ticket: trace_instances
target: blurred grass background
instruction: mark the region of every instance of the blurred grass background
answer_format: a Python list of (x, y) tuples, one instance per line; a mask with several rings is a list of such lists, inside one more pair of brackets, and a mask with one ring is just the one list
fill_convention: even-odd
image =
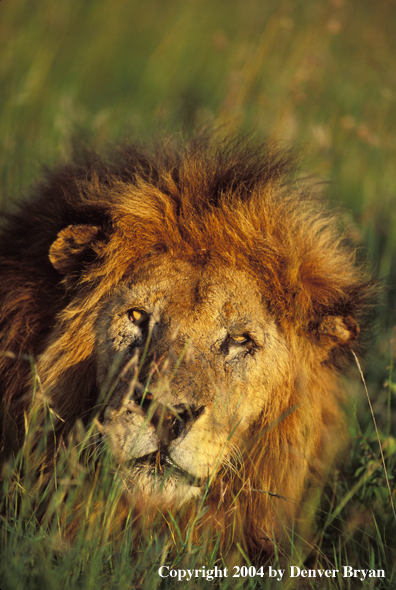
[[(42, 165), (53, 165), (70, 156), (75, 138), (98, 147), (125, 137), (143, 139), (158, 133), (180, 132), (187, 136), (203, 126), (225, 124), (232, 131), (254, 131), (259, 138), (271, 137), (303, 147), (302, 174), (313, 174), (329, 182), (325, 190), (331, 205), (340, 208), (349, 236), (369, 261), (375, 275), (382, 277), (386, 286), (376, 313), (376, 336), (369, 344), (365, 371), (382, 438), (394, 452), (396, 385), (391, 376), (396, 346), (396, 256), (396, 2), (392, 0), (150, 0), (72, 0), (57, 3), (50, 0), (0, 0), (0, 166), (1, 206), (6, 209), (21, 196), (34, 180)], [(359, 398), (356, 431), (359, 436), (349, 471), (354, 474), (376, 457), (377, 449), (373, 440), (373, 426), (361, 384), (356, 380), (348, 386)], [(383, 489), (382, 474), (371, 474), (364, 486), (365, 494), (354, 507), (375, 501), (375, 489)], [(391, 512), (388, 498), (384, 495), (378, 512)], [(392, 490), (396, 486), (390, 472)]]

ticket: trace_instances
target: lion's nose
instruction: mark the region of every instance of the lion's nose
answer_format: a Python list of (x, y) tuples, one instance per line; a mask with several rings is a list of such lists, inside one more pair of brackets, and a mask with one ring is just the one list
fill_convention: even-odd
[(169, 445), (171, 441), (179, 437), (189, 424), (193, 423), (201, 415), (204, 410), (204, 406), (197, 406), (186, 404), (169, 405), (163, 404), (149, 392), (142, 395), (138, 394), (134, 396), (133, 400), (142, 410), (156, 430), (158, 436), (162, 444), (165, 446)]

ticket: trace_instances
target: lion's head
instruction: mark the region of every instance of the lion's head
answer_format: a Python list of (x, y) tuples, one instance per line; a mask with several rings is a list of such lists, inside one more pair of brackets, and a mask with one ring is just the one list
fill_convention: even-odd
[[(0, 245), (2, 281), (0, 286), (4, 445), (20, 433), (24, 410), (31, 399), (31, 370), (25, 355), (34, 355), (42, 390), (59, 418), (55, 431), (65, 438), (78, 418), (87, 423), (97, 413), (103, 438), (109, 444), (127, 494), (143, 508), (150, 502), (164, 509), (192, 504), (212, 487), (214, 502), (224, 503), (223, 517), (235, 508), (252, 547), (280, 535), (280, 523), (289, 528), (313, 473), (334, 459), (342, 423), (337, 372), (344, 364), (349, 346), (358, 336), (360, 319), (372, 289), (353, 261), (353, 254), (339, 239), (335, 221), (309, 193), (309, 187), (285, 182), (292, 167), (288, 159), (248, 141), (217, 142), (202, 138), (184, 147), (165, 145), (150, 154), (127, 145), (109, 163), (93, 155), (53, 173), (36, 188), (35, 194), (5, 226)], [(36, 406), (44, 402), (36, 393)]]

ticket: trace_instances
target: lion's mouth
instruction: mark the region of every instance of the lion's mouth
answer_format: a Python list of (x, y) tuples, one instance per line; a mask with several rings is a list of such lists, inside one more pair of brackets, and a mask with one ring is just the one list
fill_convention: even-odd
[(166, 448), (163, 448), (154, 453), (150, 453), (138, 458), (133, 459), (133, 463), (135, 467), (140, 465), (151, 468), (155, 473), (156, 477), (160, 476), (165, 479), (169, 477), (175, 477), (178, 479), (183, 479), (184, 483), (196, 487), (202, 487), (206, 482), (206, 478), (199, 478), (184, 470), (173, 462), (168, 453)]

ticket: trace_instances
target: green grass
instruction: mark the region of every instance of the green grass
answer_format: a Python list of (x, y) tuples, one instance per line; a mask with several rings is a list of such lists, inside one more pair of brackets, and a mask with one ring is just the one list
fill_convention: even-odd
[[(301, 174), (313, 174), (329, 182), (324, 188), (331, 206), (340, 207), (347, 234), (385, 285), (375, 316), (375, 336), (369, 343), (364, 371), (377, 422), (391, 488), (395, 497), (396, 426), (395, 329), (396, 289), (396, 180), (396, 7), (391, 0), (274, 1), (252, 0), (148, 0), (142, 3), (135, 0), (70, 0), (58, 4), (47, 0), (0, 0), (0, 166), (1, 206), (8, 208), (26, 191), (42, 167), (68, 158), (76, 141), (100, 146), (126, 137), (143, 139), (159, 132), (191, 134), (201, 126), (224, 124), (231, 130), (253, 131), (260, 137), (273, 136), (281, 142), (301, 145), (306, 156), (301, 161)], [(157, 573), (160, 562), (177, 568), (212, 565), (217, 554), (182, 537), (176, 544), (155, 533), (142, 540), (138, 548), (131, 549), (132, 526), (122, 541), (100, 542), (98, 533), (84, 534), (91, 525), (86, 521), (74, 545), (62, 545), (59, 534), (64, 526), (58, 517), (72, 500), (78, 478), (94, 477), (90, 463), (82, 474), (73, 458), (60, 457), (59, 472), (44, 496), (53, 494), (52, 503), (44, 515), (31, 508), (39, 504), (33, 476), (20, 480), (18, 463), (5, 478), (1, 535), (0, 588), (172, 588), (181, 584), (168, 578), (162, 582)], [(386, 569), (386, 582), (373, 585), (337, 579), (316, 581), (317, 588), (392, 588), (396, 586), (396, 525), (391, 509), (379, 447), (364, 388), (355, 369), (345, 386), (351, 397), (350, 426), (352, 443), (348, 459), (322, 499), (318, 538), (318, 563), (343, 565)], [(278, 581), (228, 578), (221, 587), (280, 587)], [(111, 478), (95, 489), (98, 497), (108, 493), (110, 523), (112, 499), (116, 494)], [(284, 583), (284, 587), (299, 587), (300, 578)], [(207, 587), (215, 582), (199, 581), (196, 587)]]

